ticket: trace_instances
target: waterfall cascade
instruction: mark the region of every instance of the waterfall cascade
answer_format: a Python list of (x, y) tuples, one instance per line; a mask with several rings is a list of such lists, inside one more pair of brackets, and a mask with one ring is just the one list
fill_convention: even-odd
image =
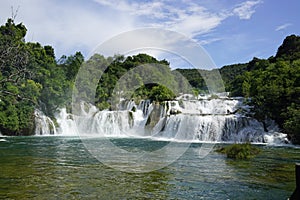
[(57, 134), (56, 127), (54, 123), (51, 119), (52, 118), (47, 117), (42, 111), (36, 109), (35, 112), (35, 134), (38, 135), (52, 135)]
[(184, 100), (182, 99), (160, 103), (152, 103), (148, 100), (143, 100), (137, 105), (133, 100), (123, 100), (119, 105), (119, 111), (98, 111), (95, 106), (84, 103), (81, 104), (80, 113), (76, 116), (66, 112), (66, 109), (62, 109), (56, 117), (59, 127), (55, 131), (54, 123), (40, 112), (36, 111), (36, 134), (56, 134), (69, 135), (86, 134), (98, 136), (125, 137), (151, 137), (159, 139), (198, 141), (238, 142), (253, 142), (278, 143), (287, 142), (286, 135), (278, 132), (278, 128), (275, 123), (267, 123), (267, 126), (253, 118), (246, 115), (250, 112), (249, 106), (243, 105), (243, 98), (229, 98), (207, 99), (196, 100)]

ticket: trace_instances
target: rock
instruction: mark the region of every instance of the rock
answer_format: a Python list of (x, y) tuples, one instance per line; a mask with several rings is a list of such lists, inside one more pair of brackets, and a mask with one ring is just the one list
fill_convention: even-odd
[(174, 115), (182, 113), (181, 112), (181, 111), (174, 108), (171, 108), (170, 113), (170, 115)]

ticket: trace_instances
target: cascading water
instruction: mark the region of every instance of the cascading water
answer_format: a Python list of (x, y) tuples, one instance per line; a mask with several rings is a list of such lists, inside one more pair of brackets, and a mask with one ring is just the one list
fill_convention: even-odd
[(53, 135), (57, 134), (56, 128), (54, 122), (41, 111), (36, 109), (34, 115), (35, 113), (35, 135)]
[(59, 123), (58, 131), (60, 134), (65, 135), (74, 135), (78, 133), (77, 128), (77, 126), (75, 122), (72, 114), (67, 113), (66, 107), (60, 110), (60, 111), (56, 117), (58, 125)]
[[(57, 134), (67, 135), (86, 134), (100, 136), (125, 137), (131, 136), (138, 137), (151, 137), (159, 139), (168, 139), (202, 141), (235, 142), (286, 142), (286, 135), (278, 133), (278, 127), (274, 124), (268, 127), (269, 132), (266, 132), (262, 123), (253, 118), (244, 115), (249, 112), (249, 107), (243, 104), (243, 99), (239, 98), (218, 98), (220, 99), (181, 100), (168, 101), (161, 103), (152, 103), (148, 100), (143, 100), (137, 106), (133, 100), (124, 100), (120, 103), (118, 111), (98, 111), (95, 106), (84, 103), (81, 104), (81, 113), (75, 116), (66, 112), (66, 109), (62, 109), (60, 113), (56, 116), (59, 126)], [(55, 124), (47, 122), (48, 119), (42, 117), (39, 123), (43, 124), (42, 128), (37, 128), (36, 134), (51, 133), (51, 128), (46, 128), (46, 124)]]

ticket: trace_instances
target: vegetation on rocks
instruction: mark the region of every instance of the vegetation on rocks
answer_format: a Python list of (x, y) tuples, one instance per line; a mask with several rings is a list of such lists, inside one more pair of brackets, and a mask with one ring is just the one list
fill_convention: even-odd
[(254, 146), (249, 143), (244, 143), (240, 144), (234, 144), (217, 149), (217, 152), (221, 153), (226, 154), (227, 158), (238, 159), (250, 159), (254, 157), (260, 153), (260, 149)]

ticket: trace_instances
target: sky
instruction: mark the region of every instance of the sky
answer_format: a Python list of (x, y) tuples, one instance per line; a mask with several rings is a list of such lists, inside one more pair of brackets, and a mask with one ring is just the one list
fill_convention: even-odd
[(266, 58), (276, 54), (277, 49), (286, 36), (293, 34), (299, 35), (300, 29), (300, 13), (300, 0), (232, 0), (228, 1), (220, 0), (139, 0), (22, 0), (0, 0), (0, 23), (4, 24), (12, 14), (16, 14), (15, 23), (22, 22), (28, 29), (26, 41), (31, 42), (38, 42), (43, 45), (50, 45), (54, 47), (57, 59), (63, 55), (71, 55), (79, 50), (87, 58), (93, 50), (106, 41), (117, 35), (143, 28), (156, 28), (178, 32), (202, 46), (214, 62), (217, 67), (232, 64), (249, 62), (253, 57)]

